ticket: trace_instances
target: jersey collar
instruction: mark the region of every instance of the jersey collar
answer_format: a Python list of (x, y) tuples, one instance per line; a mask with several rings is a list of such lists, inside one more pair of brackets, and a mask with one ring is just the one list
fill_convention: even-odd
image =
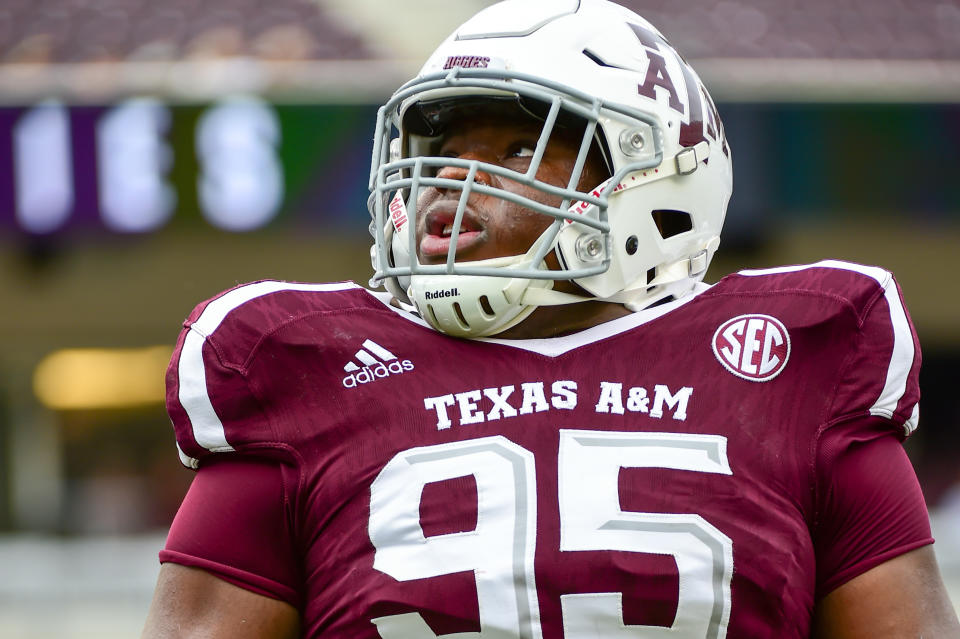
[[(567, 335), (559, 337), (535, 339), (505, 339), (493, 337), (477, 338), (473, 341), (486, 342), (536, 353), (548, 357), (557, 357), (573, 350), (619, 335), (657, 319), (687, 304), (712, 286), (698, 283), (692, 292), (677, 300), (646, 309)], [(427, 329), (437, 332), (418, 316), (406, 310), (391, 305), (392, 296), (388, 293), (367, 290), (368, 293), (402, 318)]]

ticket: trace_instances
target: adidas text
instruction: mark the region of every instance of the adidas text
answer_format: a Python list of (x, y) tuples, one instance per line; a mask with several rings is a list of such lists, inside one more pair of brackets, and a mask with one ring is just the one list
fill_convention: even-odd
[(344, 387), (349, 388), (353, 388), (359, 385), (369, 383), (378, 379), (389, 377), (392, 374), (396, 375), (411, 371), (415, 368), (413, 364), (410, 360), (399, 361), (395, 360), (388, 363), (380, 363), (373, 366), (366, 366), (358, 371), (343, 378), (342, 382)]
[(343, 370), (349, 374), (342, 379), (342, 385), (348, 389), (379, 380), (390, 376), (412, 371), (415, 367), (409, 359), (400, 360), (393, 353), (374, 341), (368, 339), (363, 342), (362, 347), (354, 356), (360, 365), (353, 361), (348, 362)]

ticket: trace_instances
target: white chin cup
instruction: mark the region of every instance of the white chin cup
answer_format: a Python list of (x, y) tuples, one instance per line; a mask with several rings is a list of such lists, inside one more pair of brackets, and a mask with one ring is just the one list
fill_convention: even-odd
[(524, 293), (531, 288), (551, 289), (554, 280), (546, 280), (489, 276), (439, 274), (435, 275), (412, 275), (407, 295), (425, 321), (438, 330), (450, 335), (460, 337), (483, 337), (497, 334), (514, 326), (528, 317), (537, 306), (522, 304)]

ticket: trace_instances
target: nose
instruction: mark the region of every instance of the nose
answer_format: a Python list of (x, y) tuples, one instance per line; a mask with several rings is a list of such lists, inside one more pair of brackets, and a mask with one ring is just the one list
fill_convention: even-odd
[[(458, 166), (444, 166), (436, 174), (437, 178), (461, 181), (466, 181), (469, 176), (470, 170), (468, 167)], [(488, 186), (492, 185), (492, 179), (491, 175), (484, 171), (478, 169), (473, 179), (474, 183), (481, 184)], [(469, 153), (458, 156), (457, 159), (483, 161), (479, 155)]]

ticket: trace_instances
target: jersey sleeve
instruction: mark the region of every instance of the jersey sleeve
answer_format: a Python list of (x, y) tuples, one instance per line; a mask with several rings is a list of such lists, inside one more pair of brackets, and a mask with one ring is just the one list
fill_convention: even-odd
[(817, 598), (822, 597), (853, 578), (886, 561), (921, 546), (933, 543), (928, 513), (915, 472), (898, 438), (884, 418), (870, 417), (836, 425), (825, 431), (820, 438), (817, 455), (817, 504), (813, 532), (817, 561)]
[(272, 319), (283, 312), (273, 301), (273, 293), (282, 289), (282, 283), (266, 281), (236, 287), (197, 306), (184, 323), (166, 374), (166, 406), (174, 428), (181, 462), (195, 470), (209, 456), (258, 446), (262, 447), (279, 439), (272, 431), (267, 412), (251, 388), (247, 367), (250, 355), (270, 328)]
[(211, 343), (191, 326), (187, 326), (181, 334), (166, 374), (167, 398), (167, 411), (173, 425), (181, 462), (193, 469), (198, 468), (202, 460), (214, 454), (234, 451), (236, 442), (227, 440), (228, 425), (234, 433), (243, 433), (247, 422), (256, 430), (256, 418), (264, 418), (241, 373), (223, 361)]
[(916, 429), (919, 416), (919, 372), (921, 356), (918, 340), (894, 277), (880, 268), (843, 265), (859, 274), (859, 283), (851, 286), (847, 301), (854, 312), (856, 332), (834, 335), (834, 346), (848, 350), (844, 363), (838, 374), (834, 397), (816, 443), (816, 511), (813, 531), (817, 554), (817, 596), (823, 596), (849, 580), (890, 559), (921, 546), (932, 543), (929, 517), (918, 480), (901, 442)]
[(294, 549), (293, 520), (291, 500), (292, 487), (285, 487), (282, 466), (276, 462), (236, 455), (206, 461), (197, 473), (172, 525), (165, 546), (159, 556), (161, 563), (170, 562), (205, 570), (226, 581), (250, 591), (287, 602), (296, 607), (301, 605), (298, 595), (299, 574)]
[(899, 287), (891, 273), (875, 267), (861, 267), (867, 285), (865, 294), (856, 299), (857, 331), (854, 335), (839, 337), (838, 347), (850, 349), (839, 378), (828, 421), (835, 422), (866, 415), (884, 419), (903, 437), (909, 436), (917, 427), (919, 416), (919, 374), (921, 355), (918, 338), (903, 301)]

